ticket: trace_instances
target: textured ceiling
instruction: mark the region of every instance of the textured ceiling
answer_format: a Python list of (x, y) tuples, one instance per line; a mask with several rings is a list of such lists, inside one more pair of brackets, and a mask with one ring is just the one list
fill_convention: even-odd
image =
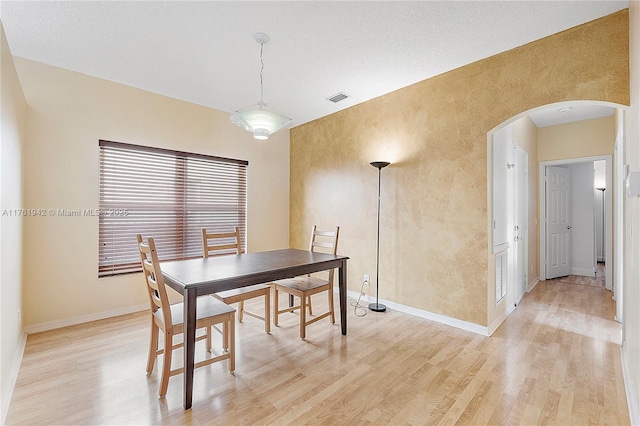
[(602, 105), (594, 105), (587, 102), (570, 102), (529, 113), (529, 116), (538, 128), (584, 120), (599, 118), (612, 115), (614, 114), (614, 108)]
[[(259, 100), (260, 45), (253, 40), (253, 34), (260, 31), (269, 34), (272, 40), (264, 47), (264, 98), (271, 107), (294, 118), (293, 127), (469, 63), (510, 49), (628, 7), (628, 1), (410, 1), (331, 2), (327, 1), (275, 2), (99, 1), (4, 1), (0, 1), (0, 14), (12, 53), (17, 56), (83, 73), (229, 112), (254, 104)], [(325, 99), (340, 91), (351, 96), (335, 105)]]

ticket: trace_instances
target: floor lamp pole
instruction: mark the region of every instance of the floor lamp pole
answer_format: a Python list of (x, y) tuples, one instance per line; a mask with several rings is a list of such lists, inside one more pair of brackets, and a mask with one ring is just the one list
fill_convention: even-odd
[(379, 303), (379, 268), (380, 246), (380, 211), (381, 189), (381, 169), (389, 165), (389, 162), (373, 162), (369, 164), (378, 169), (378, 194), (377, 217), (377, 236), (376, 269), (376, 302), (369, 304), (369, 310), (377, 312), (382, 312), (386, 311), (386, 306)]

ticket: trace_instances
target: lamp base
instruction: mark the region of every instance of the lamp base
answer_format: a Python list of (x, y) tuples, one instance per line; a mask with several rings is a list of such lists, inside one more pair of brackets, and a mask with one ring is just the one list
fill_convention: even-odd
[(372, 303), (370, 304), (369, 305), (369, 310), (376, 312), (385, 312), (386, 310), (386, 306), (383, 304), (376, 303)]

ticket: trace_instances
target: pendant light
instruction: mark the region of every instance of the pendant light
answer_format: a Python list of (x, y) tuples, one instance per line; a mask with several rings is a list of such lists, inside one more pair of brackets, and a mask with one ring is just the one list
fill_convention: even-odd
[(259, 32), (254, 34), (254, 38), (260, 45), (260, 60), (261, 64), (260, 73), (260, 100), (258, 103), (246, 108), (237, 111), (231, 115), (230, 120), (246, 130), (253, 133), (255, 139), (266, 140), (272, 134), (284, 128), (294, 121), (290, 118), (273, 110), (263, 101), (263, 73), (264, 65), (262, 57), (264, 44), (268, 42), (270, 38), (266, 33)]

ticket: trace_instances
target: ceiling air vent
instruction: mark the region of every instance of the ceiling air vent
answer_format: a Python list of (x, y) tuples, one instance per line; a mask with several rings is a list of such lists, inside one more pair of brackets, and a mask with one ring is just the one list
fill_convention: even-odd
[(346, 94), (341, 92), (340, 92), (326, 99), (329, 101), (336, 103), (348, 98), (350, 96)]

